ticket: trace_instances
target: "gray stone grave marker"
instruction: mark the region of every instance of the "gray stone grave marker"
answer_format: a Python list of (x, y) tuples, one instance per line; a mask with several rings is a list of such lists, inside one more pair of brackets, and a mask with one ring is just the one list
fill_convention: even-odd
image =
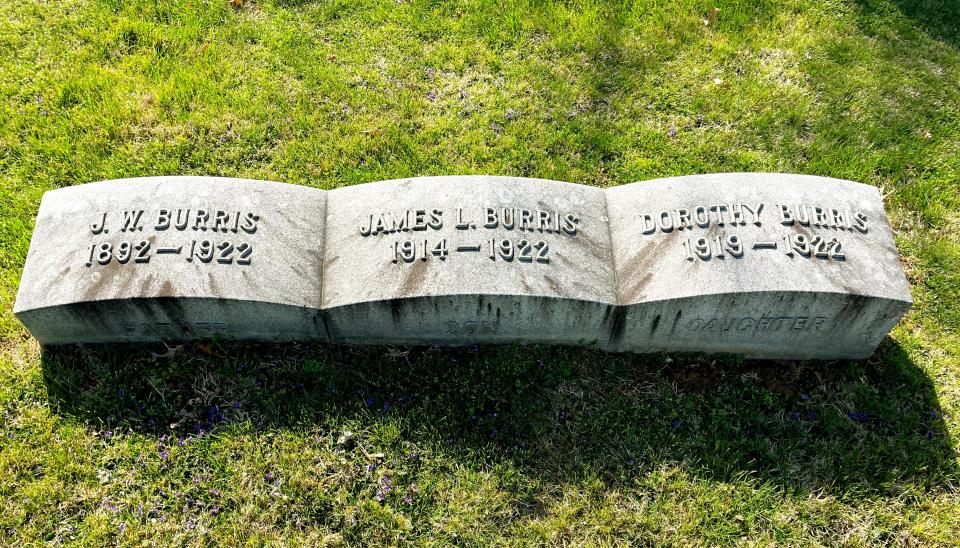
[(800, 175), (734, 173), (680, 177), (635, 183), (607, 190), (612, 230), (621, 318), (610, 340), (616, 350), (729, 352), (769, 358), (860, 358), (868, 356), (913, 302), (877, 188), (847, 181)]
[(332, 341), (348, 343), (401, 343), (460, 344), (475, 342), (544, 342), (592, 345), (605, 343), (616, 300), (604, 196), (602, 189), (552, 181), (505, 177), (465, 176), (395, 180), (338, 189), (330, 192), (327, 225), (328, 247), (324, 270), (324, 304)]
[(606, 189), (546, 180), (484, 176), (432, 177), (378, 182), (326, 191), (271, 182), (201, 177), (165, 177), (109, 181), (48, 192), (42, 201), (14, 312), (42, 344), (223, 338), (272, 341), (315, 340), (346, 344), (433, 344), (540, 342), (594, 346), (617, 351), (684, 351), (729, 352), (768, 358), (858, 358), (868, 356), (911, 305), (910, 294), (877, 189), (849, 181), (785, 174), (715, 174), (655, 180)]
[(46, 193), (41, 204), (14, 312), (41, 343), (104, 342), (175, 340), (217, 337), (257, 340), (326, 340), (320, 313), (325, 191), (280, 183), (209, 177), (159, 177), (110, 181), (65, 188)]

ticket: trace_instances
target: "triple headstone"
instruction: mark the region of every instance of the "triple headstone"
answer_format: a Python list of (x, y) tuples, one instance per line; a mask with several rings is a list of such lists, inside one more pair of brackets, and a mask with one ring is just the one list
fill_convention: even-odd
[(595, 346), (617, 351), (686, 351), (731, 352), (766, 358), (861, 358), (869, 355), (912, 303), (879, 193), (874, 187), (841, 180), (785, 174), (717, 174), (655, 180), (606, 189), (546, 180), (483, 176), (433, 177), (378, 182), (328, 191), (270, 182), (206, 177), (166, 177), (107, 181), (50, 191), (43, 198), (14, 310), (41, 344), (184, 340), (216, 337), (273, 341), (312, 340), (348, 344), (435, 344), (541, 342)]

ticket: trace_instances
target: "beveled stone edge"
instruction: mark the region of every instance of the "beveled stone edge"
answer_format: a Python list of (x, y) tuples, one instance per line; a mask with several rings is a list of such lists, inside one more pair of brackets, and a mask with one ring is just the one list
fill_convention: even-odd
[[(163, 296), (161, 297), (140, 297), (121, 299), (108, 299), (85, 301), (35, 308), (14, 313), (18, 320), (26, 327), (30, 317), (36, 314), (55, 313), (59, 309), (61, 314), (67, 314), (74, 310), (80, 310), (87, 306), (106, 305), (114, 303), (123, 303), (129, 306), (135, 306), (139, 303), (157, 303), (167, 301), (185, 301), (191, 303), (200, 303), (207, 301), (263, 307), (278, 311), (287, 311), (301, 313), (305, 315), (315, 315), (321, 327), (316, 333), (316, 337), (303, 337), (292, 339), (247, 337), (241, 338), (220, 334), (202, 337), (161, 339), (153, 337), (134, 338), (123, 340), (117, 338), (116, 343), (165, 340), (172, 342), (180, 342), (198, 340), (210, 340), (217, 337), (227, 340), (256, 342), (303, 341), (330, 343), (325, 313), (317, 307), (295, 305), (270, 301), (246, 299), (236, 299), (213, 297), (181, 297)], [(59, 346), (73, 344), (110, 344), (114, 341), (98, 342), (85, 342), (67, 341), (69, 342), (40, 343), (45, 346)], [(28, 317), (28, 321), (24, 321), (24, 317)]]

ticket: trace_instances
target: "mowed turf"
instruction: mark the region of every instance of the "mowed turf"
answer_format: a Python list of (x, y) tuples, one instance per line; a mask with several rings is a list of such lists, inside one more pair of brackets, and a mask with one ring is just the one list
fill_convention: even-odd
[[(960, 4), (951, 0), (655, 0), (634, 2), (350, 1), (59, 0), (0, 3), (0, 544), (454, 544), (955, 544), (960, 536), (960, 107)], [(648, 178), (726, 170), (796, 172), (857, 180), (882, 189), (916, 304), (871, 359), (860, 362), (754, 363), (731, 357), (684, 355), (623, 356), (568, 348), (354, 349), (307, 345), (252, 346), (226, 343), (42, 350), (11, 314), (39, 200), (46, 190), (110, 178), (172, 174), (240, 176), (330, 188), (396, 177), (479, 173), (551, 178), (605, 187)]]

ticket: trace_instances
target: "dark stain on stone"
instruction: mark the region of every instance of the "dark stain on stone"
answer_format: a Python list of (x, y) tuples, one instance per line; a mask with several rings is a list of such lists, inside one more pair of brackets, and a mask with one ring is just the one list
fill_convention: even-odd
[(866, 309), (873, 298), (862, 295), (847, 295), (842, 306), (835, 319), (835, 324), (839, 326), (848, 325), (855, 322), (862, 317), (862, 313)]
[(400, 323), (402, 316), (402, 299), (396, 298), (389, 300), (390, 312), (394, 323)]
[(544, 278), (547, 283), (552, 291), (557, 295), (563, 295), (564, 293), (559, 283), (552, 277), (548, 275), (545, 275)]
[(671, 327), (670, 332), (672, 334), (674, 333), (679, 322), (682, 316), (682, 311), (678, 310), (675, 316), (673, 323)]
[(652, 335), (655, 332), (659, 325), (661, 319), (661, 315), (658, 314), (654, 319), (652, 323), (651, 330), (650, 329)]
[(403, 297), (410, 296), (415, 293), (415, 289), (422, 287), (425, 280), (428, 263), (425, 261), (416, 261), (404, 279), (399, 291), (399, 295)]
[(159, 293), (161, 297), (171, 296), (171, 297), (175, 295), (175, 288), (170, 280), (165, 280), (162, 285)]
[(210, 288), (213, 295), (219, 295), (221, 292), (219, 288), (214, 275), (211, 271), (207, 275)]
[(621, 340), (625, 331), (626, 325), (626, 317), (627, 311), (625, 307), (616, 307), (613, 311), (609, 341), (610, 344), (615, 344)]

